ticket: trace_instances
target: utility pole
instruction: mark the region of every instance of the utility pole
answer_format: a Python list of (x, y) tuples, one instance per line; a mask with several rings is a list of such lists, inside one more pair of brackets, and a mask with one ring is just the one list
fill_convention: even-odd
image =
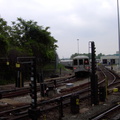
[(119, 58), (118, 65), (118, 69), (120, 69), (120, 28), (119, 15), (119, 0), (117, 0), (117, 9), (118, 21), (118, 37), (119, 49)]
[(77, 39), (78, 51), (78, 55), (79, 53), (79, 39)]

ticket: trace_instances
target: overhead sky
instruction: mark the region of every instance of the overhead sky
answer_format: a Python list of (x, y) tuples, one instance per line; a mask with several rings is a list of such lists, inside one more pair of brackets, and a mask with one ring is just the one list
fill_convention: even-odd
[(96, 48), (96, 52), (97, 54), (102, 53), (106, 55), (109, 54), (115, 54), (118, 49), (118, 29), (117, 4), (117, 0), (0, 0), (0, 16), (10, 24), (11, 24), (11, 21), (16, 21), (17, 17), (21, 17), (23, 19), (28, 20), (32, 20), (38, 22), (38, 25), (45, 27), (50, 27), (49, 31), (50, 31), (52, 36), (57, 40), (58, 40), (57, 45), (58, 45), (57, 52), (60, 58), (69, 58), (72, 54), (77, 53), (88, 53), (90, 50), (89, 42), (94, 40)]

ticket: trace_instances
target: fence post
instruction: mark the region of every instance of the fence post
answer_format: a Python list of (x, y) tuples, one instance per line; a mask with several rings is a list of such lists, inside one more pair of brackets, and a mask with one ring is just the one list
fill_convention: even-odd
[(106, 87), (99, 87), (99, 99), (101, 102), (105, 102), (106, 96)]
[(63, 112), (63, 105), (62, 101), (63, 103), (63, 98), (61, 96), (59, 100), (58, 99), (59, 109), (59, 120), (63, 119), (61, 118), (64, 117)]
[(79, 95), (72, 95), (70, 101), (71, 108), (71, 112), (72, 114), (76, 114), (79, 113)]

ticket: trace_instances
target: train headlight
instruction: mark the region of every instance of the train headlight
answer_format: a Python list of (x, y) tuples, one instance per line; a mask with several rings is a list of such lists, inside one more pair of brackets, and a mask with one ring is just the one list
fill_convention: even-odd
[(74, 70), (78, 68), (74, 67)]
[(91, 68), (88, 66), (84, 68), (88, 69), (86, 70), (89, 70)]

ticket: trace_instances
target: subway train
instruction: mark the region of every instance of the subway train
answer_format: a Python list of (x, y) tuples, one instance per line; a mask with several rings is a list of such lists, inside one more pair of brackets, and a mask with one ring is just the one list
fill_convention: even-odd
[(87, 75), (90, 73), (90, 61), (88, 56), (77, 56), (73, 58), (73, 70), (76, 76), (80, 76)]
[(89, 74), (90, 72), (90, 62), (89, 57), (85, 56), (78, 56), (74, 57), (72, 60), (67, 60), (69, 59), (65, 60), (65, 59), (60, 61), (60, 63), (66, 67), (67, 68), (73, 69), (73, 73), (74, 72), (76, 76), (82, 76), (86, 74)]
[(66, 68), (73, 69), (73, 60), (69, 59), (64, 59), (60, 60), (60, 63), (66, 67)]

